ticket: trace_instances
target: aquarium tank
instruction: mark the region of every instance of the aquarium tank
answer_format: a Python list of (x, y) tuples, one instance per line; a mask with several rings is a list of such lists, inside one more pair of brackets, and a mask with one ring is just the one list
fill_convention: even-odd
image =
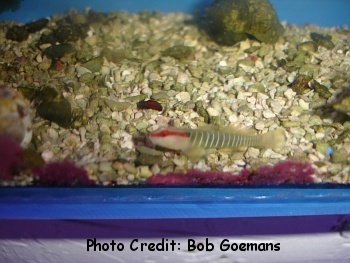
[(350, 1), (207, 0), (173, 1), (42, 1), (17, 0), (0, 3), (0, 186), (43, 186), (47, 187), (96, 186), (235, 186), (301, 184), (348, 184), (350, 180), (350, 36)]
[(350, 31), (350, 0), (131, 0), (69, 0), (2, 0), (0, 8), (0, 262), (30, 262), (137, 262), (310, 262), (350, 262)]

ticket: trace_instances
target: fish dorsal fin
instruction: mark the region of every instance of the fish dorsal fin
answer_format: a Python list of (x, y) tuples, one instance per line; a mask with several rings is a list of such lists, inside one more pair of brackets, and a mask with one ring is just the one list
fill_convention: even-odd
[(233, 124), (231, 124), (227, 126), (220, 129), (220, 131), (233, 134), (240, 135), (250, 135), (248, 136), (256, 135), (256, 131), (252, 128), (243, 127), (239, 125)]

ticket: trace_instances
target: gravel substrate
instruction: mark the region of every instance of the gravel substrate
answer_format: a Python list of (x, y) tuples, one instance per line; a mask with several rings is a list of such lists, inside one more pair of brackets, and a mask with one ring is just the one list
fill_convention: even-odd
[[(184, 172), (191, 168), (235, 173), (244, 168), (255, 168), (267, 164), (273, 164), (286, 159), (310, 161), (316, 169), (315, 182), (350, 183), (350, 116), (333, 106), (350, 90), (350, 33), (348, 28), (323, 28), (313, 25), (299, 26), (283, 23), (285, 33), (274, 45), (247, 40), (232, 46), (220, 46), (210, 39), (191, 15), (179, 13), (140, 12), (135, 14), (116, 12), (105, 15), (91, 12), (79, 13), (72, 11), (68, 14), (53, 16), (43, 28), (29, 35), (25, 41), (9, 40), (8, 30), (16, 23), (0, 21), (0, 56), (1, 66), (0, 85), (20, 90), (31, 103), (33, 139), (28, 147), (41, 155), (45, 162), (68, 159), (87, 170), (90, 178), (103, 185), (117, 184), (124, 185), (141, 183), (153, 174), (173, 172)], [(192, 162), (185, 156), (175, 152), (149, 148), (146, 135), (160, 127), (170, 125), (178, 127), (195, 128), (205, 124), (216, 125), (221, 127), (234, 124), (255, 129), (258, 135), (281, 126), (285, 128), (287, 137), (285, 147), (277, 150), (249, 148), (245, 151), (232, 153), (214, 152), (197, 162)], [(146, 99), (151, 99), (162, 104), (162, 111), (137, 107), (137, 103)], [(24, 184), (32, 181), (21, 174), (12, 184)], [(47, 111), (51, 107), (55, 107), (56, 114)]]

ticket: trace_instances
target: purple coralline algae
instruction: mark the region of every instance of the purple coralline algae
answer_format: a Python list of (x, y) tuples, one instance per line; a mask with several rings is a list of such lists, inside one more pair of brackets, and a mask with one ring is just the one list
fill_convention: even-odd
[(67, 160), (59, 161), (33, 166), (30, 159), (26, 155), (22, 147), (12, 138), (6, 135), (0, 134), (0, 181), (10, 181), (14, 180), (14, 176), (21, 174), (21, 173), (34, 175), (36, 184), (40, 186), (83, 186), (94, 185), (96, 181), (90, 180), (85, 169), (77, 167), (75, 164)]
[(17, 173), (24, 165), (24, 160), (23, 151), (19, 144), (13, 139), (6, 135), (1, 135), (0, 133), (0, 146), (1, 144), (0, 151), (0, 180), (12, 180), (13, 178), (13, 174)]
[(95, 183), (93, 180), (89, 179), (88, 175), (85, 169), (77, 167), (74, 163), (69, 161), (65, 160), (64, 161), (48, 163), (43, 166), (39, 168), (34, 168), (34, 173), (36, 173), (38, 177), (38, 184), (41, 186), (56, 186), (60, 187), (67, 186), (83, 186), (94, 185)]
[(211, 171), (190, 170), (185, 174), (173, 173), (169, 173), (166, 175), (158, 174), (154, 175), (147, 179), (146, 183), (156, 185), (256, 185), (301, 184), (313, 183), (314, 181), (312, 176), (315, 172), (315, 170), (310, 163), (290, 160), (285, 160), (273, 165), (265, 165), (260, 167), (256, 170), (251, 171), (247, 169), (242, 170), (241, 172), (235, 175), (227, 172)]

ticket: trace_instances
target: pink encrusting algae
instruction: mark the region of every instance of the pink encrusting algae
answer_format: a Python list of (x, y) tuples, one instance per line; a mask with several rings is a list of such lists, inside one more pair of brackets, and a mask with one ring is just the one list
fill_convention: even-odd
[(90, 179), (85, 169), (76, 166), (73, 162), (66, 160), (41, 164), (33, 166), (24, 151), (18, 143), (8, 136), (0, 134), (0, 181), (10, 181), (14, 179), (14, 176), (23, 173), (28, 174), (32, 174), (36, 185), (45, 186), (85, 186), (94, 185), (96, 182)]
[(186, 174), (174, 173), (169, 173), (166, 175), (158, 174), (154, 175), (147, 179), (146, 183), (154, 185), (262, 185), (285, 184), (306, 184), (315, 182), (312, 176), (315, 172), (315, 170), (310, 163), (291, 160), (285, 160), (273, 165), (265, 165), (260, 167), (256, 170), (251, 171), (247, 169), (242, 170), (241, 172), (235, 175), (227, 172), (209, 171), (189, 170)]
[(85, 169), (77, 167), (74, 163), (69, 161), (65, 160), (63, 161), (48, 163), (41, 167), (33, 169), (34, 173), (38, 176), (38, 184), (41, 186), (56, 186), (60, 187), (65, 186), (85, 186), (94, 185), (95, 183), (93, 180), (89, 179), (88, 175)]
[(24, 164), (24, 160), (23, 151), (19, 144), (10, 137), (9, 136), (0, 134), (0, 146), (1, 144), (0, 151), (0, 180), (12, 180), (12, 175), (17, 172), (22, 168)]

